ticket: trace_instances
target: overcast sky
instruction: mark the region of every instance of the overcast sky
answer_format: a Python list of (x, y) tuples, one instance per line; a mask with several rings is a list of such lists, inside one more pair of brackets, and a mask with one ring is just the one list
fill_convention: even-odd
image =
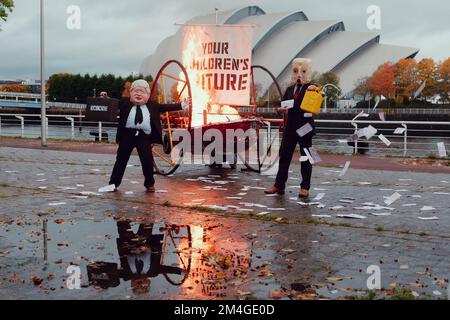
[[(303, 10), (310, 20), (342, 20), (348, 31), (369, 31), (366, 26), (367, 15), (366, 10), (369, 5), (378, 5), (381, 9), (381, 43), (399, 45), (420, 48), (418, 59), (430, 57), (436, 60), (443, 60), (450, 56), (450, 2), (439, 0), (336, 0), (303, 1), (299, 0), (227, 0), (98, 0), (94, 1), (82, 0), (45, 0), (46, 44), (46, 64), (47, 75), (59, 72), (127, 75), (138, 71), (143, 59), (155, 50), (160, 41), (176, 32), (175, 23), (183, 23), (195, 16), (213, 13), (215, 7), (224, 11), (249, 5), (258, 5), (268, 13)], [(39, 75), (39, 0), (14, 0), (16, 7), (6, 23), (1, 23), (0, 40), (0, 79), (37, 79)], [(65, 26), (68, 16), (66, 12), (68, 5), (78, 5), (81, 9), (81, 30), (70, 30)]]

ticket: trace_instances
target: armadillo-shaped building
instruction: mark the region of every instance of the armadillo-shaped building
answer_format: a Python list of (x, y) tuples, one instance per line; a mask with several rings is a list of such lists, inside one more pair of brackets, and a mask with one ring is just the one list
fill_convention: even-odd
[[(285, 86), (290, 80), (290, 65), (293, 59), (301, 57), (313, 59), (313, 71), (321, 73), (332, 71), (340, 77), (340, 86), (345, 93), (351, 93), (355, 86), (358, 79), (371, 75), (379, 65), (387, 61), (396, 62), (403, 58), (414, 58), (420, 49), (384, 44), (380, 44), (380, 34), (371, 32), (355, 32), (345, 31), (344, 22), (338, 20), (310, 21), (305, 13), (301, 11), (286, 13), (267, 13), (258, 6), (249, 6), (243, 8), (219, 13), (217, 23), (222, 24), (252, 24), (256, 26), (253, 39), (253, 65), (262, 65), (271, 71), (281, 85)], [(139, 71), (143, 74), (155, 76), (159, 69), (167, 60), (174, 59), (181, 61), (182, 49), (182, 34), (181, 29), (175, 34), (167, 38), (160, 43), (155, 52), (144, 60)], [(186, 24), (216, 24), (216, 14), (194, 17)], [(267, 89), (271, 84), (270, 77), (259, 80), (263, 89)]]

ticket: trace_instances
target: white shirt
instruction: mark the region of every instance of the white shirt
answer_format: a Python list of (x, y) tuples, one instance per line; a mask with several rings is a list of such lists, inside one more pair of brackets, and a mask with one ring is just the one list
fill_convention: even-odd
[(142, 112), (143, 118), (143, 122), (139, 124), (136, 125), (135, 122), (136, 110), (136, 106), (133, 106), (130, 111), (127, 121), (126, 126), (126, 128), (133, 129), (144, 130), (145, 134), (149, 135), (151, 134), (151, 130), (150, 113), (146, 105), (141, 105), (143, 106), (140, 106)]

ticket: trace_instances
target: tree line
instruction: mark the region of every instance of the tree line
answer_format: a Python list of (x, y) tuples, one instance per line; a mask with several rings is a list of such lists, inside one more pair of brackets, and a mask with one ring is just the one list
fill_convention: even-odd
[(107, 92), (109, 97), (119, 99), (123, 96), (129, 95), (129, 89), (133, 81), (139, 79), (145, 79), (151, 84), (154, 79), (150, 76), (145, 77), (142, 75), (130, 75), (127, 77), (115, 76), (111, 74), (103, 75), (99, 76), (95, 75), (92, 76), (88, 74), (83, 75), (77, 74), (59, 73), (51, 76), (47, 83), (48, 101), (54, 101), (78, 103), (85, 103), (87, 97), (99, 96), (100, 92), (105, 91)]
[(387, 62), (379, 66), (371, 76), (359, 79), (356, 84), (356, 88), (353, 93), (363, 96), (383, 96), (398, 105), (409, 103), (416, 98), (427, 101), (432, 98), (438, 99), (440, 103), (450, 103), (450, 57), (442, 62), (436, 62), (430, 58), (425, 58), (419, 61), (412, 59), (401, 59), (397, 63)]

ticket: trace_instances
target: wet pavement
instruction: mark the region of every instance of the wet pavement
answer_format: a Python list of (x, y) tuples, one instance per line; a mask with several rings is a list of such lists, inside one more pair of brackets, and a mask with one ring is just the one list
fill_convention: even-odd
[[(446, 173), (397, 172), (355, 169), (351, 166), (345, 176), (339, 177), (344, 162), (315, 168), (310, 200), (302, 202), (298, 199), (298, 162), (293, 164), (286, 195), (273, 197), (264, 195), (261, 189), (273, 184), (273, 177), (240, 170), (212, 169), (202, 166), (183, 166), (171, 177), (157, 176), (157, 194), (146, 194), (138, 158), (132, 156), (122, 185), (117, 193), (97, 194), (98, 188), (107, 184), (115, 155), (60, 151), (50, 151), (1, 147), (0, 155), (0, 298), (71, 299), (293, 299), (341, 298), (367, 295), (367, 267), (374, 265), (380, 267), (382, 291), (376, 293), (388, 297), (401, 288), (409, 288), (418, 298), (446, 299), (450, 272), (450, 175)], [(81, 278), (80, 288), (71, 290), (67, 283), (69, 266), (79, 267)], [(390, 205), (384, 203), (385, 199), (397, 193), (402, 196)], [(360, 219), (340, 217), (356, 213)]]

